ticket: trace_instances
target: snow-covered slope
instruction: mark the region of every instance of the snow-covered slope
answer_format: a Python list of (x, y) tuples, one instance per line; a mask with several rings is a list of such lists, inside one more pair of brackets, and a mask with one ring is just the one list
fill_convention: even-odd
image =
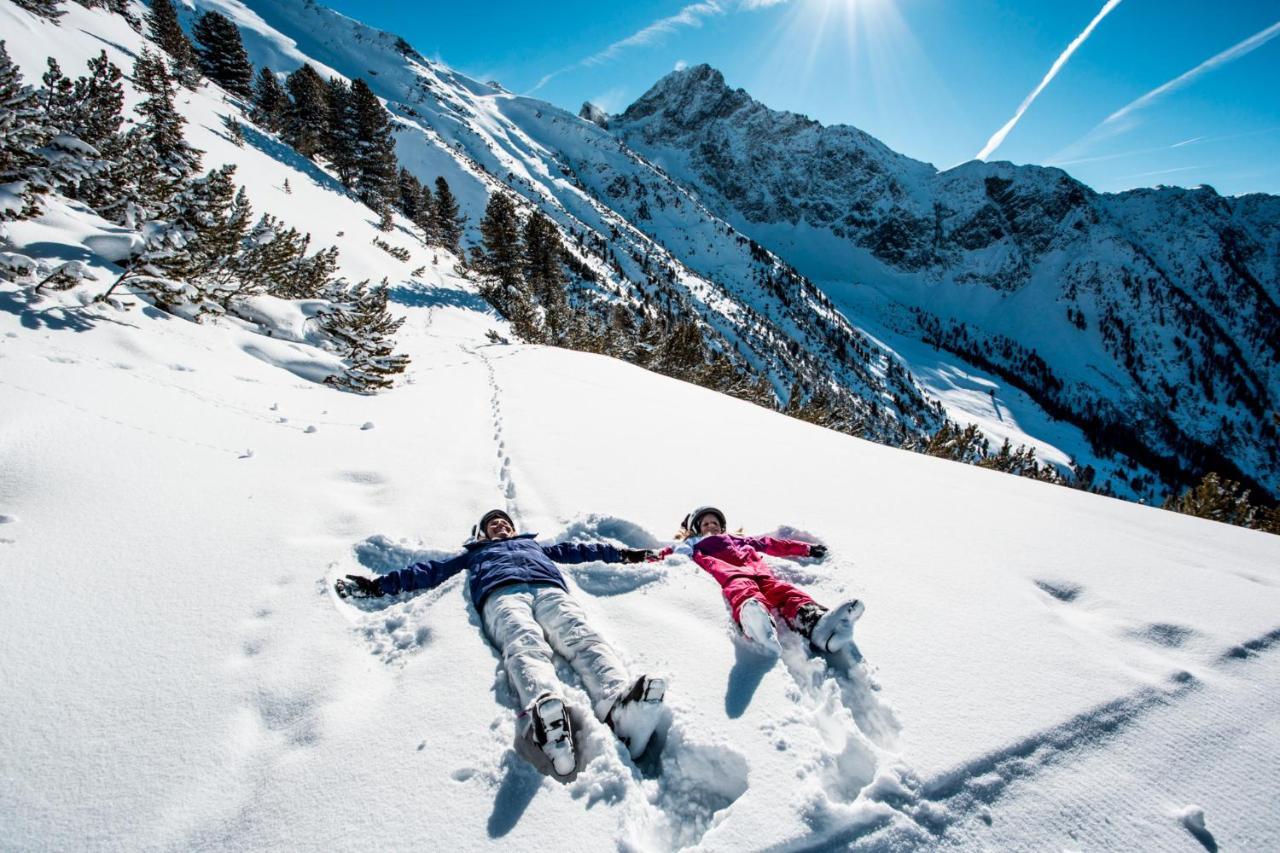
[[(222, 96), (208, 87), (182, 97), (190, 136), (210, 165), (233, 161), (254, 205), (339, 246), (348, 278), (389, 278), (411, 368), (394, 391), (365, 398), (311, 382), (327, 356), (302, 342), (260, 335), (228, 318), (193, 324), (149, 308), (85, 304), (112, 272), (98, 250), (119, 237), (80, 207), (54, 202), (40, 219), (6, 225), (16, 249), (42, 259), (82, 259), (98, 280), (60, 294), (0, 283), (0, 849), (24, 850), (699, 849), (1132, 848), (1197, 849), (1192, 827), (1228, 849), (1275, 849), (1280, 730), (1280, 539), (886, 448), (818, 428), (605, 358), (542, 347), (488, 345), (486, 331), (503, 328), (441, 252), (436, 262), (406, 233), (379, 234), (372, 214), (336, 189), (326, 175), (265, 136), (237, 149), (222, 134)], [(828, 602), (856, 594), (869, 604), (857, 633), (862, 661), (817, 662), (790, 636), (780, 662), (758, 661), (736, 644), (716, 584), (686, 559), (629, 568), (590, 563), (568, 569), (575, 595), (632, 667), (669, 674), (671, 715), (660, 752), (635, 765), (599, 725), (587, 731), (592, 763), (567, 787), (538, 776), (512, 753), (513, 702), (459, 577), (434, 591), (356, 608), (334, 600), (329, 584), (344, 572), (382, 572), (456, 549), (481, 511), (499, 505), (546, 538), (606, 539), (642, 548), (663, 542), (686, 511), (705, 501), (724, 506), (732, 526), (820, 539), (832, 550), (824, 562), (776, 561), (779, 572)], [(57, 31), (4, 4), (0, 23), (29, 80), (52, 51), (72, 75), (102, 47), (122, 66), (143, 44), (121, 20), (71, 3)], [(412, 252), (404, 264), (371, 244), (377, 235)]]
[[(1274, 848), (1279, 671), (1280, 539), (898, 451), (829, 432), (601, 357), (533, 347), (482, 345), (493, 318), (456, 306), (466, 295), (432, 278), (409, 291), (403, 347), (415, 360), (405, 386), (371, 399), (334, 392), (255, 359), (233, 332), (146, 312), (22, 305), (13, 287), (0, 289), (0, 544), (4, 699), (0, 716), (0, 843), (9, 849), (386, 849), (526, 847), (738, 850), (954, 843), (1011, 849), (1061, 846), (1195, 849), (1175, 811), (1197, 805), (1222, 846)], [(792, 526), (832, 547), (823, 564), (780, 562), (780, 571), (828, 602), (852, 593), (869, 602), (857, 635), (867, 668), (843, 678), (790, 643), (781, 663), (755, 660), (735, 645), (716, 585), (685, 559), (631, 569), (585, 564), (569, 573), (577, 596), (632, 666), (670, 674), (672, 719), (661, 756), (635, 767), (599, 728), (592, 728), (593, 762), (570, 787), (537, 777), (512, 754), (513, 711), (498, 659), (485, 643), (459, 577), (436, 591), (359, 610), (335, 603), (326, 586), (342, 572), (397, 569), (418, 554), (452, 552), (481, 511), (502, 504), (541, 534), (656, 545), (691, 506), (710, 499), (752, 532)]]
[[(696, 190), (704, 204), (815, 280), (849, 316), (954, 352), (1027, 392), (1048, 412), (1081, 428), (1095, 446), (1125, 455), (1169, 484), (1212, 468), (1252, 481), (1254, 488), (1275, 495), (1280, 476), (1280, 440), (1270, 419), (1280, 397), (1280, 257), (1275, 239), (1278, 199), (1265, 196), (1223, 199), (1210, 188), (1142, 190), (1101, 196), (1058, 169), (974, 161), (944, 172), (896, 153), (854, 127), (821, 125), (802, 116), (770, 110), (740, 89), (731, 91), (718, 71), (703, 65), (670, 74), (610, 123), (611, 132)], [(1119, 483), (1118, 489), (1143, 495), (1153, 483)]]
[(784, 402), (796, 382), (809, 391), (833, 385), (846, 390), (870, 434), (894, 442), (935, 429), (943, 417), (900, 359), (854, 326), (796, 272), (708, 211), (691, 193), (593, 123), (539, 100), (516, 96), (493, 84), (482, 84), (414, 52), (404, 41), (308, 1), (194, 0), (187, 18), (204, 9), (220, 10), (240, 26), (251, 60), (284, 74), (309, 61), (323, 75), (364, 78), (398, 119), (397, 156), (422, 180), (446, 177), (470, 220), (470, 239), (475, 241), (487, 197), (497, 190), (508, 190), (561, 225), (569, 249), (600, 278), (599, 296), (662, 305), (703, 324), (717, 344), (769, 379)]

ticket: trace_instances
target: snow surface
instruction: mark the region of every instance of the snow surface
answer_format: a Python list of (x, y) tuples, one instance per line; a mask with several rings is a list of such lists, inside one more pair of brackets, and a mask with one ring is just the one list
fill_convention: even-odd
[[(7, 225), (14, 252), (52, 264), (80, 260), (95, 278), (70, 291), (34, 296), (28, 288), (0, 282), (0, 845), (2, 850), (668, 849), (753, 850), (971, 848), (1038, 849), (1275, 849), (1280, 846), (1280, 538), (868, 444), (606, 358), (541, 347), (488, 345), (486, 331), (506, 331), (441, 252), (436, 263), (405, 233), (385, 237), (415, 255), (403, 264), (371, 245), (375, 217), (269, 138), (237, 150), (220, 133), (224, 103), (207, 87), (182, 103), (207, 166), (234, 160), (254, 206), (341, 248), (345, 276), (389, 280), (411, 368), (393, 391), (365, 398), (315, 384), (333, 358), (308, 344), (297, 314), (267, 300), (256, 305), (278, 338), (224, 318), (197, 325), (148, 308), (84, 304), (109, 284), (121, 233), (77, 207), (55, 204), (38, 220)], [(861, 659), (815, 660), (786, 632), (780, 661), (756, 659), (735, 638), (715, 583), (683, 557), (641, 566), (581, 565), (566, 569), (575, 596), (633, 669), (671, 679), (661, 750), (634, 763), (598, 724), (586, 732), (591, 763), (570, 786), (538, 776), (513, 753), (513, 705), (499, 658), (486, 642), (460, 576), (431, 592), (350, 606), (329, 591), (344, 572), (384, 573), (422, 557), (454, 553), (480, 513), (496, 505), (542, 536), (657, 546), (690, 508), (710, 501), (726, 509), (731, 527), (822, 540), (832, 551), (824, 561), (773, 560), (779, 572), (829, 604), (856, 595), (869, 604), (856, 632)], [(71, 75), (108, 40), (118, 63), (138, 40), (120, 20), (68, 3), (56, 44), (11, 38), (9, 48), (32, 79), (51, 50)], [(0, 6), (6, 34), (26, 25), (26, 14)]]

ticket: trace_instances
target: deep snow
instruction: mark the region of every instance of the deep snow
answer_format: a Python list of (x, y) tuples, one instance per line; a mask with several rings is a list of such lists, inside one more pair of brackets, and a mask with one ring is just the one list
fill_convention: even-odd
[[(386, 237), (415, 255), (404, 265), (370, 244), (377, 222), (315, 169), (264, 138), (237, 150), (219, 136), (224, 105), (207, 88), (182, 104), (208, 167), (234, 157), (255, 206), (340, 247), (348, 278), (390, 277), (412, 367), (395, 390), (370, 398), (341, 393), (312, 382), (332, 358), (303, 343), (268, 337), (226, 320), (194, 325), (134, 303), (130, 310), (80, 304), (111, 281), (103, 259), (80, 245), (106, 245), (111, 230), (82, 211), (56, 204), (39, 220), (7, 226), (18, 252), (84, 259), (98, 281), (35, 301), (25, 289), (0, 285), (0, 849), (675, 849), (906, 849), (949, 845), (998, 849), (1273, 849), (1279, 846), (1280, 539), (879, 446), (815, 427), (602, 357), (538, 347), (488, 345), (485, 332), (502, 327), (443, 253), (428, 253), (401, 231)], [(664, 543), (688, 509), (708, 501), (726, 509), (731, 528), (815, 538), (832, 548), (826, 561), (773, 560), (779, 571), (828, 603), (855, 594), (869, 603), (856, 632), (862, 661), (813, 659), (788, 635), (781, 661), (757, 659), (735, 640), (715, 583), (683, 557), (643, 566), (570, 566), (570, 587), (631, 667), (668, 674), (670, 717), (661, 751), (634, 764), (598, 724), (587, 731), (592, 764), (568, 787), (538, 776), (514, 755), (511, 696), (458, 577), (427, 593), (352, 607), (329, 592), (337, 575), (398, 569), (419, 555), (453, 553), (482, 511), (498, 505), (547, 538), (605, 539), (638, 547)], [(87, 50), (136, 38), (117, 20), (69, 4), (59, 44), (8, 42), (31, 80), (51, 50), (73, 76)]]

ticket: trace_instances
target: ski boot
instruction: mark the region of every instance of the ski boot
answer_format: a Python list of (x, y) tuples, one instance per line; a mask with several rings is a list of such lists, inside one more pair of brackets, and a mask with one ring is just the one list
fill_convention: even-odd
[(850, 599), (829, 610), (815, 603), (804, 604), (798, 609), (792, 622), (792, 628), (809, 640), (811, 645), (820, 652), (832, 653), (851, 645), (853, 638), (853, 625), (865, 610), (865, 606), (857, 599)]
[(756, 646), (774, 657), (782, 652), (775, 624), (764, 604), (758, 599), (753, 598), (744, 603), (739, 609), (738, 622), (743, 634)]
[(562, 699), (550, 694), (545, 694), (533, 702), (530, 711), (532, 719), (531, 733), (532, 741), (549, 760), (556, 774), (563, 777), (573, 773), (576, 767), (576, 758), (570, 719)]
[(643, 754), (661, 717), (662, 702), (665, 694), (666, 684), (665, 679), (646, 676), (641, 676), (630, 687), (623, 690), (606, 716), (605, 721), (628, 750), (633, 759)]

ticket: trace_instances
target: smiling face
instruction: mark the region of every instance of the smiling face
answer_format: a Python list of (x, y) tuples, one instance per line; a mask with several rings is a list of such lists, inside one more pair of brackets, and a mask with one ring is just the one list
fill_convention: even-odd
[(698, 533), (704, 536), (722, 534), (723, 530), (718, 518), (714, 513), (706, 513), (698, 520)]
[(510, 521), (501, 516), (496, 516), (487, 523), (484, 529), (484, 533), (487, 539), (494, 540), (503, 540), (509, 538), (514, 535), (515, 531)]

